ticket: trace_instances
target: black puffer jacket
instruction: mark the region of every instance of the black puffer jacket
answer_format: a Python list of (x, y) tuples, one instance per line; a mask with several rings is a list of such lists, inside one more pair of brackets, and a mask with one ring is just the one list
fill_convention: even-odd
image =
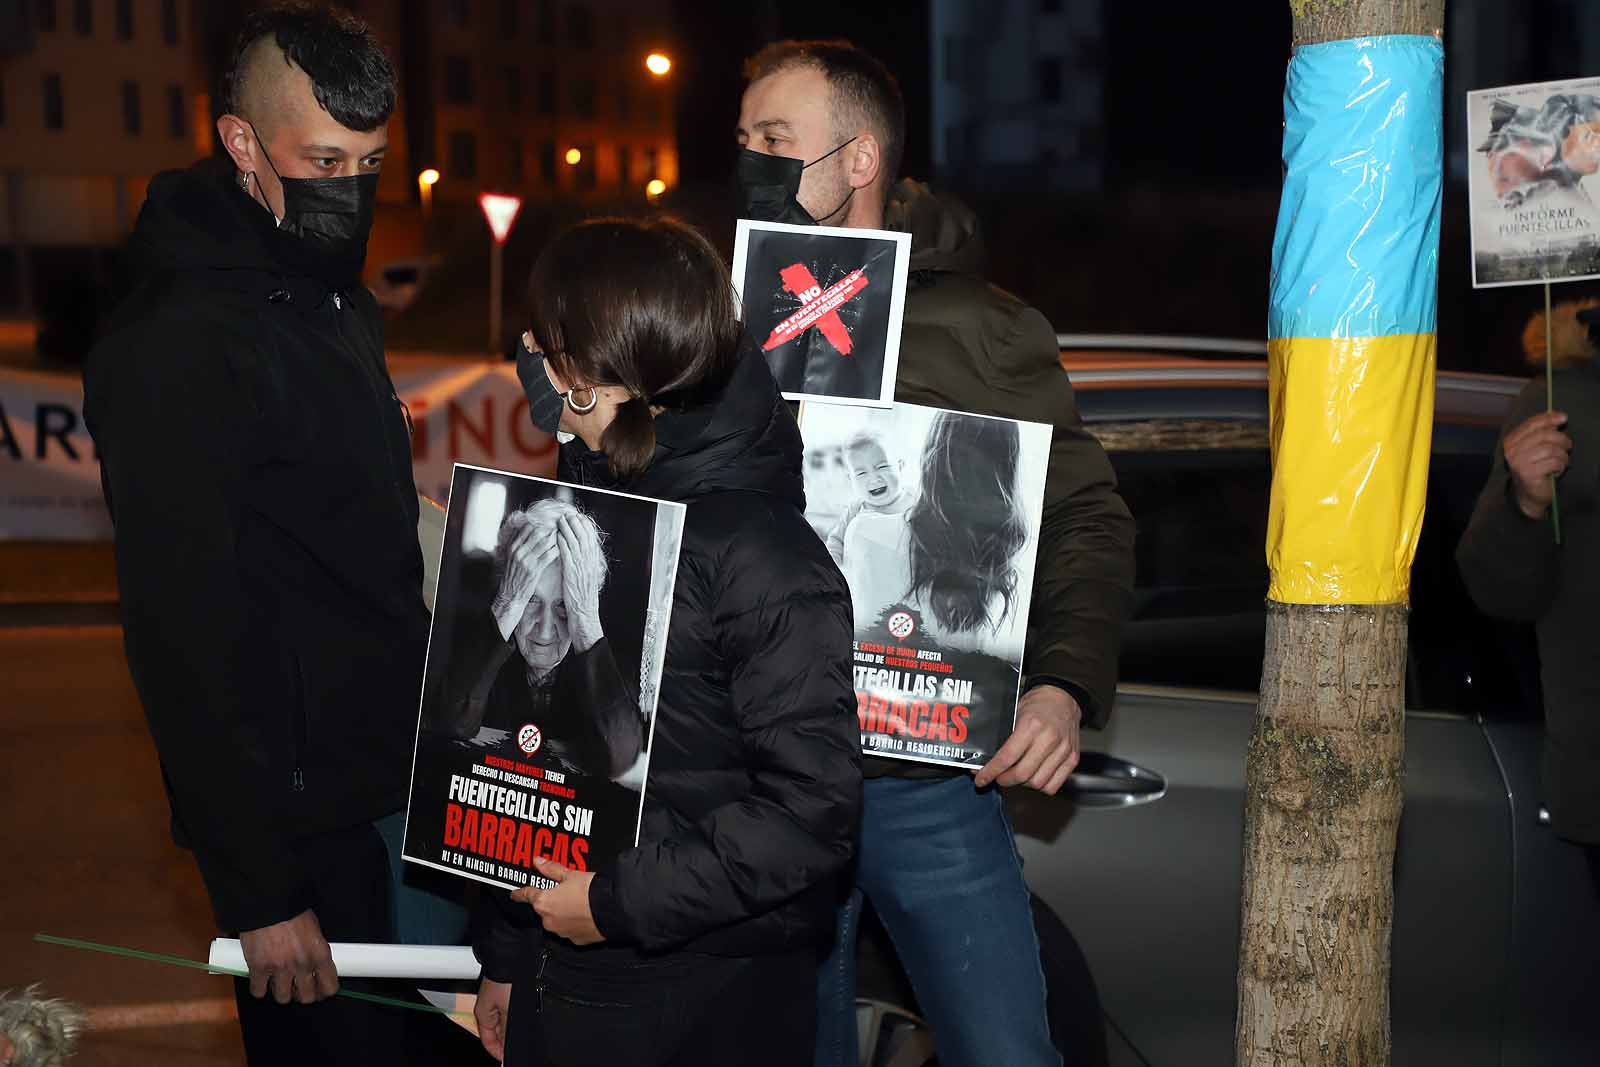
[[(640, 843), (600, 870), (590, 886), (590, 909), (608, 944), (657, 951), (681, 948), (720, 955), (755, 955), (831, 939), (839, 875), (851, 857), (860, 814), (860, 748), (851, 666), (852, 623), (848, 587), (805, 518), (798, 427), (758, 353), (745, 356), (720, 398), (701, 408), (657, 418), (657, 450), (647, 472), (620, 487), (609, 477), (604, 457), (573, 443), (562, 448), (562, 478), (688, 504), (654, 731)], [(475, 943), (487, 977), (509, 982), (518, 957), (538, 942), (529, 907), (511, 905), (491, 909)]]
[(312, 904), (297, 842), (310, 834), (359, 824), (404, 808), (428, 624), (407, 428), (384, 363), (378, 309), (367, 291), (334, 292), (281, 261), (272, 216), (236, 187), (224, 167), (208, 162), (154, 180), (131, 243), (143, 277), (85, 367), (85, 407), (111, 509), (128, 661), (161, 761), (178, 841), (194, 850), (221, 928), (244, 931), (288, 919)]

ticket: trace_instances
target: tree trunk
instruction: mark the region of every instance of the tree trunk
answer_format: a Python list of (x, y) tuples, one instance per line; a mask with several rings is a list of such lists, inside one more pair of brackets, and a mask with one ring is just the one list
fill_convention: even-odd
[(1402, 795), (1407, 607), (1403, 605), (1337, 606), (1270, 604), (1261, 697), (1247, 758), (1240, 976), (1236, 1045), (1240, 1066), (1304, 1065), (1371, 1066), (1389, 1064), (1389, 953), (1392, 910), (1392, 868)]
[[(1394, 853), (1402, 802), (1407, 605), (1403, 603), (1288, 604), (1270, 600), (1260, 701), (1247, 757), (1236, 1055), (1240, 1067), (1386, 1067), (1391, 1059), (1389, 988)], [(1444, 0), (1292, 0), (1295, 46), (1374, 35), (1442, 35)]]
[(1293, 42), (1296, 47), (1305, 44), (1367, 36), (1400, 35), (1440, 35), (1443, 29), (1445, 0), (1289, 0), (1293, 18)]

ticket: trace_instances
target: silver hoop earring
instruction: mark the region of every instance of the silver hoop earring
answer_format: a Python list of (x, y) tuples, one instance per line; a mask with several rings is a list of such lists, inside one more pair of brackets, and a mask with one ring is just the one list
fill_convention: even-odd
[(578, 390), (569, 390), (566, 396), (566, 403), (573, 412), (580, 415), (586, 414), (594, 410), (598, 403), (598, 395), (596, 389), (589, 387), (590, 399), (586, 405), (580, 406), (573, 401), (573, 394)]

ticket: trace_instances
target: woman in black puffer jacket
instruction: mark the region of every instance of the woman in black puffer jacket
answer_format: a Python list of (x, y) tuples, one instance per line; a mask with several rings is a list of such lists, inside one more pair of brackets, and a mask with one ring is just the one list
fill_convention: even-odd
[(832, 937), (838, 877), (851, 859), (860, 811), (859, 736), (851, 671), (851, 608), (847, 585), (803, 516), (801, 436), (759, 353), (742, 344), (730, 279), (714, 249), (695, 230), (671, 221), (596, 220), (568, 229), (544, 249), (530, 283), (532, 325), (518, 366), (535, 424), (577, 436), (561, 447), (560, 474), (565, 480), (688, 504), (638, 845), (591, 874), (540, 867), (562, 883), (553, 890), (491, 891), (474, 945), (485, 969), (477, 1012), (486, 1047), (510, 1065), (811, 1063), (816, 968)]

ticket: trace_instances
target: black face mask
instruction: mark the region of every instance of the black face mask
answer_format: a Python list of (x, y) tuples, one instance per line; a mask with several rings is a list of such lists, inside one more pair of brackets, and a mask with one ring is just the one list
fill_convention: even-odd
[[(741, 199), (739, 217), (758, 221), (813, 226), (819, 223), (799, 202), (797, 198), (804, 170), (834, 155), (856, 139), (851, 138), (809, 164), (798, 158), (759, 153), (747, 148), (741, 148), (736, 165), (735, 177)], [(823, 217), (832, 219), (848, 203), (854, 192), (853, 187), (843, 202)]]
[(373, 220), (375, 200), (379, 178), (377, 174), (313, 179), (285, 178), (278, 172), (258, 134), (255, 141), (281, 186), (285, 212), (276, 229), (284, 238), (277, 249), (287, 264), (337, 289), (349, 288), (359, 281)]

